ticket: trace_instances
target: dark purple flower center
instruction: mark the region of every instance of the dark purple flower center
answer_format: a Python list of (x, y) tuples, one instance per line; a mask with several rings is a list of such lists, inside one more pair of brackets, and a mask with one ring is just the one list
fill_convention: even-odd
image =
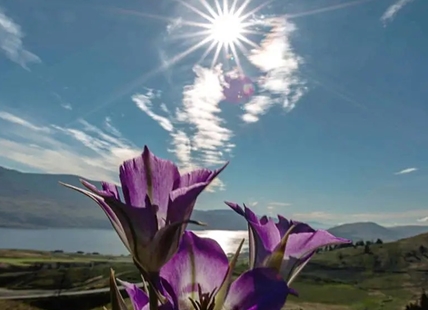
[(214, 297), (215, 293), (215, 289), (213, 292), (209, 293), (202, 293), (201, 287), (198, 283), (198, 300), (196, 300), (189, 298), (191, 303), (194, 308), (194, 310), (214, 310), (215, 304)]

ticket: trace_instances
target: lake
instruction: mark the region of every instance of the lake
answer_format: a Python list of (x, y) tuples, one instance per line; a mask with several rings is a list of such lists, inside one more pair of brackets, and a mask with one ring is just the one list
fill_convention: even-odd
[[(35, 230), (29, 229), (18, 229), (0, 228), (0, 248), (5, 249), (25, 249), (51, 251), (54, 250), (62, 250), (66, 252), (74, 252), (78, 251), (91, 252), (97, 252), (101, 254), (120, 255), (127, 255), (128, 253), (119, 238), (113, 230), (93, 229), (39, 229)], [(234, 253), (244, 237), (246, 239), (243, 246), (242, 253), (248, 251), (248, 231), (243, 231), (206, 230), (204, 231), (194, 231), (199, 237), (208, 237), (216, 240), (227, 254)]]

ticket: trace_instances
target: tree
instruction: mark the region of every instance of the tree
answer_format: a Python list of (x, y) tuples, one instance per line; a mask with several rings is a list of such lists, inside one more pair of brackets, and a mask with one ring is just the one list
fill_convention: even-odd
[(363, 246), (364, 246), (364, 241), (360, 240), (361, 241), (357, 241), (355, 244), (356, 247)]
[(364, 254), (371, 254), (371, 250), (369, 244), (366, 243), (364, 247)]
[(428, 297), (425, 291), (423, 289), (419, 302), (419, 306), (424, 310), (428, 310)]
[(406, 306), (405, 310), (428, 310), (428, 297), (424, 290), (422, 293), (418, 302), (414, 303), (410, 303)]
[(382, 240), (378, 238), (375, 243), (376, 244), (383, 244), (383, 241)]

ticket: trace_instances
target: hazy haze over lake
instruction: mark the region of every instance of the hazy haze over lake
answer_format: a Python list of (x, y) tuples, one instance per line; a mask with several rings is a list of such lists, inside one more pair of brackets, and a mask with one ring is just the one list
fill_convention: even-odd
[[(123, 254), (127, 255), (128, 253), (119, 238), (113, 230), (89, 229), (45, 229), (35, 230), (0, 228), (0, 248), (5, 249), (26, 249), (52, 251), (53, 250), (62, 250), (66, 252), (74, 252), (78, 251), (91, 252), (97, 252), (103, 254), (121, 255)], [(208, 230), (204, 231), (197, 231), (196, 234), (202, 237), (208, 237), (217, 241), (227, 254), (234, 253), (242, 239), (246, 238), (242, 251), (244, 252), (248, 250), (248, 238), (247, 231), (235, 231)]]

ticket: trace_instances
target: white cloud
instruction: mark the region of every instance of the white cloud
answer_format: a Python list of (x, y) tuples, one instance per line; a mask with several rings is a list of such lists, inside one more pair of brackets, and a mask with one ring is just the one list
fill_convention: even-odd
[(414, 168), (415, 167), (411, 168), (407, 168), (402, 170), (395, 173), (393, 174), (397, 175), (401, 175), (410, 173), (414, 172), (418, 170), (418, 168)]
[[(53, 125), (41, 127), (19, 117), (4, 112), (0, 112), (2, 119), (15, 124), (14, 130), (9, 132), (7, 136), (0, 137), (0, 147), (2, 151), (0, 156), (28, 168), (36, 169), (48, 173), (61, 173), (76, 174), (85, 178), (118, 182), (118, 167), (125, 160), (141, 154), (141, 150), (129, 141), (111, 134), (83, 120), (78, 121), (78, 126), (72, 128)], [(44, 130), (35, 130), (42, 127)], [(119, 132), (115, 127), (115, 131)], [(27, 129), (35, 129), (30, 131)]]
[(61, 107), (62, 107), (67, 110), (70, 110), (71, 112), (72, 108), (71, 104), (67, 103), (61, 103)]
[(0, 119), (1, 119), (10, 123), (21, 126), (25, 127), (34, 131), (41, 131), (45, 132), (49, 131), (49, 128), (35, 125), (29, 122), (20, 117), (14, 115), (10, 113), (2, 111), (0, 111)]
[(260, 45), (259, 49), (253, 49), (248, 58), (251, 62), (254, 65), (264, 73), (257, 81), (260, 91), (260, 95), (254, 97), (244, 107), (245, 114), (241, 117), (243, 121), (249, 123), (258, 122), (259, 116), (264, 114), (274, 105), (280, 105), (287, 111), (292, 110), (297, 102), (306, 91), (304, 83), (298, 76), (300, 66), (302, 62), (302, 58), (293, 51), (289, 38), (296, 28), (293, 24), (283, 17), (281, 18), (274, 18), (256, 21), (261, 25), (271, 28)]
[(23, 67), (23, 68), (28, 69), (27, 64), (32, 63), (39, 63), (41, 62), (40, 58), (36, 55), (28, 51), (24, 48), (22, 40), (24, 36), (20, 26), (5, 14), (0, 6), (0, 48), (6, 56), (8, 58), (12, 61), (17, 63)]
[(179, 17), (167, 25), (166, 29), (168, 34), (171, 34), (174, 30), (178, 29), (182, 26), (183, 22), (182, 18), (180, 17)]
[(424, 217), (417, 220), (419, 222), (428, 222), (428, 216), (426, 217)]
[[(224, 120), (218, 115), (222, 110), (217, 106), (223, 97), (222, 87), (219, 80), (222, 68), (218, 67), (212, 70), (195, 65), (194, 70), (196, 76), (193, 84), (184, 87), (182, 106), (176, 109), (175, 115), (171, 115), (165, 103), (160, 103), (159, 108), (168, 116), (161, 116), (153, 111), (155, 104), (153, 103), (160, 96), (153, 96), (153, 89), (144, 94), (135, 94), (132, 98), (138, 108), (154, 120), (171, 135), (171, 147), (169, 151), (173, 153), (178, 160), (181, 171), (186, 171), (200, 167), (210, 167), (223, 165), (226, 161), (223, 154), (231, 152), (235, 145), (229, 142), (233, 135), (231, 131), (224, 126)], [(225, 188), (225, 184), (218, 178), (211, 185), (208, 191), (221, 190)]]
[(121, 139), (122, 135), (112, 124), (112, 121), (110, 117), (106, 117), (104, 121), (104, 126), (105, 130), (114, 136), (115, 136)]
[(216, 165), (224, 163), (223, 154), (223, 149), (227, 148), (231, 149), (235, 146), (229, 142), (233, 135), (232, 131), (224, 126), (225, 122), (219, 115), (221, 110), (218, 105), (223, 98), (222, 88), (219, 78), (221, 71), (220, 67), (217, 67), (213, 70), (207, 69), (200, 66), (195, 66), (194, 70), (196, 77), (193, 85), (185, 86), (183, 94), (183, 107), (177, 110), (177, 120), (191, 127), (194, 132), (190, 138), (192, 151), (197, 152), (197, 157), (193, 159), (202, 165)]
[(152, 91), (149, 91), (145, 94), (137, 94), (133, 96), (132, 97), (133, 102), (134, 101), (138, 108), (144, 112), (150, 117), (154, 120), (164, 129), (169, 132), (173, 131), (174, 127), (169, 119), (165, 117), (161, 116), (157, 114), (152, 111), (151, 100), (155, 97)]
[(421, 222), (422, 217), (426, 216), (427, 212), (426, 209), (421, 209), (419, 210), (410, 210), (394, 212), (385, 212), (363, 213), (355, 213), (349, 214), (331, 213), (322, 211), (318, 211), (305, 213), (296, 213), (292, 214), (292, 218), (303, 221), (322, 221), (326, 223), (347, 223), (358, 222), (373, 221), (375, 222), (389, 225), (398, 221), (402, 223), (408, 223), (406, 224), (416, 223), (417, 221)]
[(269, 202), (268, 205), (276, 207), (284, 207), (291, 206), (291, 203), (281, 202)]
[(389, 7), (387, 9), (384, 13), (381, 18), (382, 23), (385, 25), (393, 20), (399, 11), (405, 6), (414, 0), (398, 0), (398, 1)]

